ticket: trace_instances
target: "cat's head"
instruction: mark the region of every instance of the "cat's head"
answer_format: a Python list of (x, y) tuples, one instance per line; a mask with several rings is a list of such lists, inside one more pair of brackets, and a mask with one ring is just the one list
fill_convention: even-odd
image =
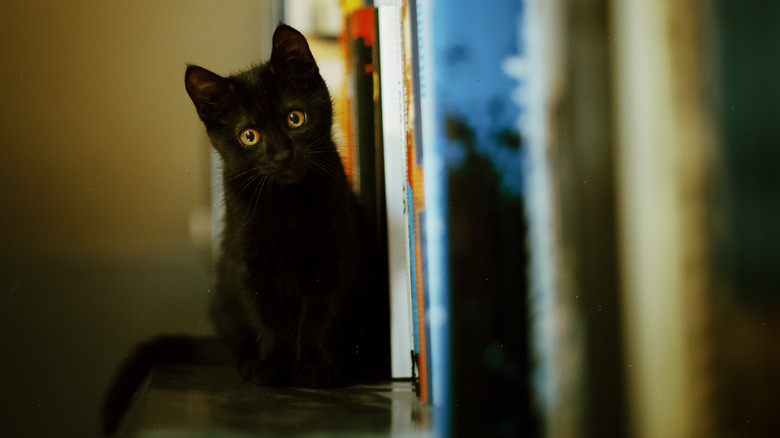
[(293, 184), (304, 178), (310, 170), (310, 164), (324, 149), (331, 150), (332, 105), (330, 96), (304, 36), (295, 29), (282, 24), (274, 32), (272, 54), (269, 61), (255, 66), (244, 72), (224, 77), (198, 66), (188, 66), (185, 76), (186, 89), (196, 108), (199, 116), (205, 125), (212, 143), (223, 159), (226, 177), (232, 175), (263, 180), (269, 179), (281, 184)]

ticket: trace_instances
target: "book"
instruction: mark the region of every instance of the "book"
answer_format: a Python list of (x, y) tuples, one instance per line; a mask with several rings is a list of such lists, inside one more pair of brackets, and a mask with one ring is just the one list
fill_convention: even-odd
[(351, 121), (355, 162), (353, 169), (353, 184), (358, 197), (366, 212), (370, 223), (374, 229), (374, 239), (379, 247), (385, 246), (381, 242), (384, 238), (384, 202), (382, 154), (382, 145), (381, 126), (377, 126), (377, 119), (381, 120), (381, 110), (378, 106), (380, 101), (377, 77), (379, 73), (376, 43), (376, 9), (372, 7), (354, 9), (350, 16), (348, 28), (348, 38), (350, 53), (349, 73), (352, 90)]
[(410, 378), (414, 373), (409, 352), (412, 348), (412, 328), (410, 290), (409, 240), (405, 203), (405, 138), (402, 95), (403, 70), (400, 40), (400, 22), (396, 1), (377, 2), (377, 7), (356, 7), (346, 12), (346, 28), (342, 43), (349, 48), (344, 51), (348, 74), (346, 96), (348, 117), (344, 117), (349, 146), (352, 151), (352, 181), (353, 187), (372, 224), (377, 251), (385, 263), (384, 282), (389, 287), (390, 317), (390, 353), (391, 375), (395, 378)]
[(380, 75), (382, 103), (382, 133), (384, 142), (385, 185), (387, 222), (391, 301), (391, 352), (393, 377), (412, 377), (414, 373), (412, 357), (409, 352), (413, 349), (413, 328), (411, 290), (411, 274), (408, 218), (407, 214), (406, 159), (406, 126), (404, 110), (404, 70), (402, 45), (400, 8), (397, 0), (375, 1), (378, 14), (378, 27), (380, 54)]
[(448, 299), (449, 279), (447, 262), (446, 215), (446, 187), (444, 176), (444, 150), (436, 141), (437, 121), (436, 91), (433, 34), (433, 4), (429, 2), (415, 3), (416, 17), (416, 40), (418, 52), (417, 62), (419, 113), (414, 116), (420, 133), (416, 135), (420, 142), (423, 184), (425, 191), (423, 228), (417, 231), (425, 236), (421, 250), (422, 263), (426, 272), (423, 297), (425, 323), (422, 327), (427, 330), (427, 351), (429, 358), (428, 379), (430, 383), (429, 402), (438, 407), (434, 425), (437, 436), (450, 436), (451, 400), (450, 386), (451, 376), (451, 356), (448, 323), (449, 310)]
[(511, 98), (519, 83), (504, 70), (507, 61), (520, 57), (519, 33), (522, 2), (508, 1), (491, 2), (490, 7), (464, 0), (454, 0), (445, 2), (418, 2), (418, 28), (422, 142), (425, 200), (425, 254), (428, 277), (427, 287), (433, 405), (437, 408), (434, 420), (437, 436), (514, 436), (533, 429), (534, 423), (530, 411), (527, 364), (525, 215), (522, 194), (522, 150), (518, 125), (521, 110)]
[(411, 278), (411, 294), (413, 305), (412, 315), (414, 323), (415, 355), (417, 374), (417, 392), (423, 402), (430, 403), (430, 365), (428, 349), (430, 331), (426, 321), (426, 276), (424, 251), (425, 245), (425, 200), (423, 179), (422, 158), (421, 124), (418, 115), (420, 111), (419, 86), (419, 54), (417, 42), (417, 21), (416, 2), (412, 0), (401, 0), (401, 20), (404, 73), (404, 105), (406, 144), (407, 208), (408, 213)]

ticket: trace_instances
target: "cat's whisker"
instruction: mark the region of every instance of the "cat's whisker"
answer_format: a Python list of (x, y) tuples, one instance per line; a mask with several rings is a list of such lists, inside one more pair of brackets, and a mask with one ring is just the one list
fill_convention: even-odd
[(251, 169), (248, 169), (231, 176), (227, 178), (227, 181), (231, 181), (241, 177), (255, 170), (257, 170), (253, 168), (249, 168)]
[[(257, 171), (252, 175), (250, 176), (248, 180), (244, 183), (237, 193), (240, 194), (245, 190), (251, 186), (257, 179), (259, 177), (265, 177), (258, 171)], [(248, 170), (247, 172), (243, 172), (244, 174), (249, 172)]]
[(260, 202), (261, 196), (265, 197), (265, 201), (267, 202), (267, 196), (266, 192), (269, 190), (264, 190), (269, 179), (267, 176), (258, 173), (260, 180), (256, 186), (255, 191), (250, 199), (250, 204), (252, 208), (252, 212), (251, 216), (254, 217), (256, 212), (257, 207)]
[(317, 159), (317, 157), (313, 157), (309, 161), (313, 169), (319, 170), (321, 175), (327, 179), (333, 179), (339, 177), (339, 169), (335, 166), (323, 160)]
[[(320, 175), (322, 179), (328, 187), (330, 193), (345, 193), (344, 188), (340, 186), (339, 181), (344, 177), (340, 177), (341, 169), (336, 165), (317, 159), (312, 159), (310, 162), (312, 171)], [(347, 198), (337, 198), (334, 200), (338, 201), (341, 207), (347, 209), (349, 208)]]
[(232, 175), (227, 179), (230, 180), (231, 180), (244, 175), (252, 171), (253, 169), (250, 168), (242, 171), (234, 175)]

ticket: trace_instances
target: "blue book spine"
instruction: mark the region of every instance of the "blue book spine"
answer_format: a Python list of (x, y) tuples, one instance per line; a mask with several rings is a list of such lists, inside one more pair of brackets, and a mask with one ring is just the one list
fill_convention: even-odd
[(528, 409), (525, 291), (526, 252), (522, 170), (524, 155), (518, 127), (522, 109), (513, 98), (519, 83), (508, 71), (522, 56), (519, 36), (523, 1), (497, 0), (488, 4), (466, 0), (440, 0), (417, 3), (422, 137), (425, 198), (426, 267), (432, 391), (436, 437), (517, 435), (535, 428)]
[[(414, 350), (415, 354), (419, 356), (420, 350), (420, 333), (423, 328), (419, 327), (418, 321), (419, 313), (423, 309), (418, 309), (417, 290), (418, 292), (417, 283), (416, 260), (414, 248), (414, 240), (415, 232), (413, 212), (413, 191), (411, 186), (407, 181), (407, 214), (410, 216), (408, 221), (409, 233), (410, 259), (409, 261), (411, 270), (411, 276), (410, 274), (412, 296), (411, 299), (412, 311)], [(422, 367), (422, 364), (417, 365)]]
[(427, 277), (427, 321), (429, 325), (431, 386), (430, 402), (434, 405), (434, 432), (437, 437), (450, 437), (450, 343), (448, 325), (449, 306), (448, 301), (447, 222), (445, 168), (442, 122), (443, 116), (437, 109), (434, 35), (433, 28), (433, 2), (419, 2), (416, 9), (417, 15), (418, 61), (420, 89), (419, 93), (422, 148), (424, 157), (423, 164), (424, 184), (426, 192), (426, 209), (425, 232), (426, 237), (425, 258)]
[[(429, 277), (429, 291), (428, 296), (429, 308), (428, 319), (430, 326), (431, 349), (431, 368), (432, 400), (435, 407), (445, 408), (450, 396), (450, 343), (448, 327), (449, 311), (449, 302), (448, 289), (449, 283), (447, 259), (447, 249), (448, 243), (446, 239), (447, 224), (446, 199), (446, 187), (443, 183), (435, 182), (444, 172), (443, 166), (436, 164), (441, 157), (433, 150), (426, 150), (427, 158), (425, 167), (427, 197), (426, 210), (428, 214), (426, 226), (426, 233), (428, 237), (428, 247), (426, 252)], [(447, 420), (447, 413), (443, 412), (434, 416), (443, 426)], [(445, 429), (437, 436), (449, 436)]]

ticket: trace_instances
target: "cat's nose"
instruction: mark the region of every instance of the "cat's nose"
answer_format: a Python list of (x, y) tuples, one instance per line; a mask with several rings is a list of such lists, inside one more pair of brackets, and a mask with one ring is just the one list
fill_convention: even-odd
[(272, 158), (275, 162), (280, 163), (284, 163), (290, 160), (291, 154), (290, 150), (286, 149), (278, 149), (274, 154)]

